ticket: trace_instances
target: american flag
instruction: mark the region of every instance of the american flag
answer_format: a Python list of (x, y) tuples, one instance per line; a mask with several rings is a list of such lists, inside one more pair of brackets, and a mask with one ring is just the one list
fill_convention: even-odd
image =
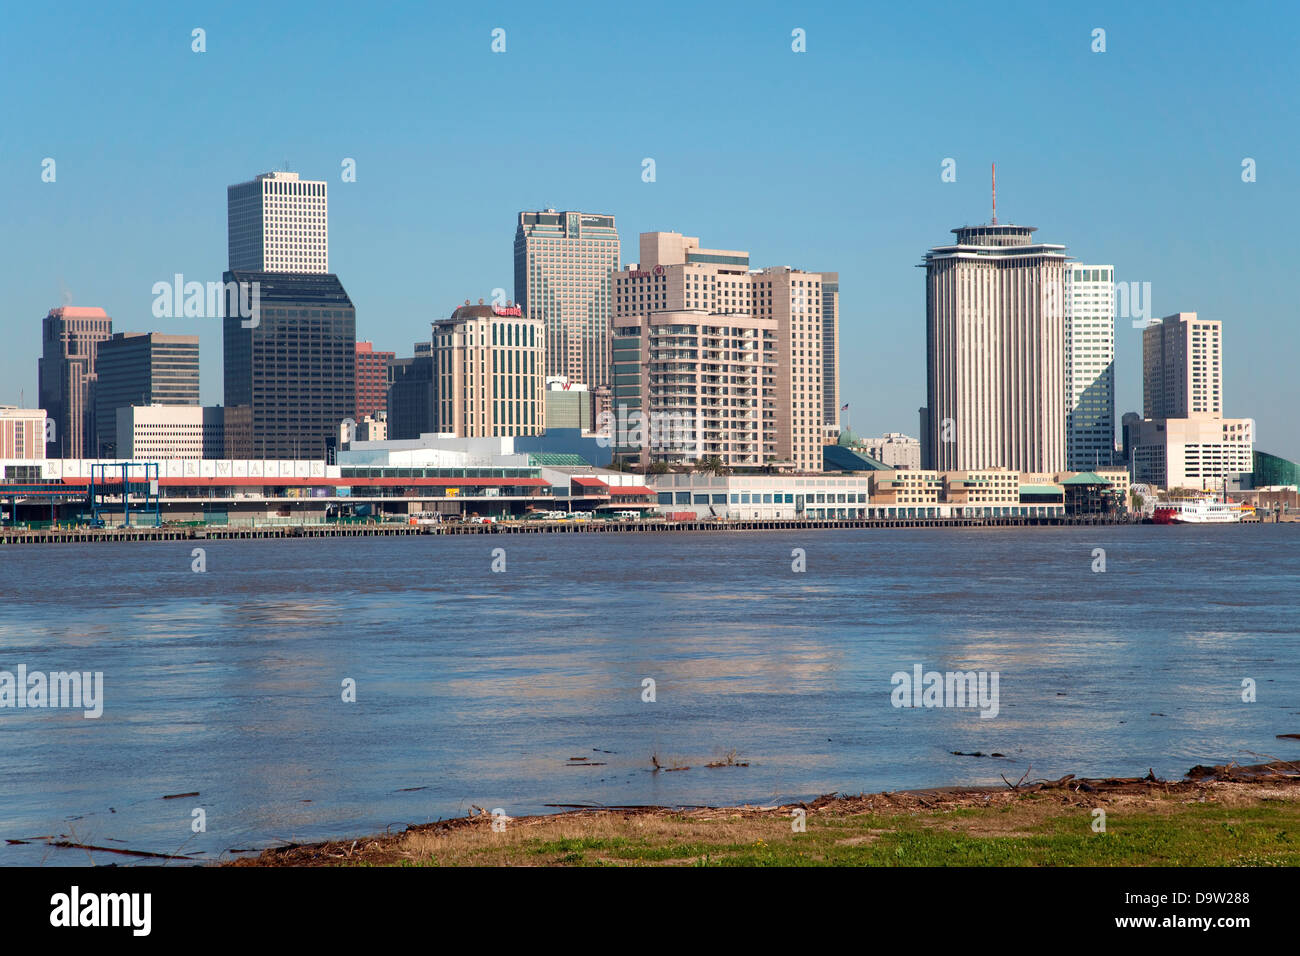
[(841, 407), (841, 411), (845, 411), (849, 409), (849, 404), (847, 403)]

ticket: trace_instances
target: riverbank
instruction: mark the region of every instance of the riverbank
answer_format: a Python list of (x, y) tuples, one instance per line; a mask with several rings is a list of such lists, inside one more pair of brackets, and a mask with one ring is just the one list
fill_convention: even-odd
[(230, 525), (93, 528), (84, 527), (29, 530), (0, 530), (0, 545), (153, 541), (234, 540), (339, 537), (489, 534), (657, 533), (922, 528), (1011, 528), (1089, 526), (1125, 526), (1139, 523), (1130, 517), (1082, 516), (1060, 517), (1007, 517), (973, 518), (704, 520), (690, 521), (497, 521), (481, 524), (454, 522), (430, 525), (414, 525), (392, 522), (255, 526)]
[(468, 816), (408, 828), (400, 833), (277, 848), (229, 862), (226, 866), (746, 866), (750, 865), (993, 866), (1300, 866), (1300, 763), (1276, 762), (1251, 766), (1195, 767), (1178, 782), (1147, 778), (1080, 779), (1070, 775), (1054, 781), (1009, 781), (1001, 788), (943, 788), (853, 796), (827, 795), (805, 804), (695, 808), (639, 807), (574, 808), (561, 813), (509, 819), (478, 807)]

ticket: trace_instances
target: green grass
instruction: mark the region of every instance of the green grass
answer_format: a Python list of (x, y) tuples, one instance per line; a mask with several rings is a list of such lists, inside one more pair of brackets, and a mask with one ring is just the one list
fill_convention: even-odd
[(422, 864), (642, 865), (773, 866), (840, 865), (887, 866), (1300, 866), (1300, 803), (1280, 802), (1233, 808), (1214, 804), (1180, 804), (1172, 800), (1153, 811), (1127, 812), (1117, 808), (1108, 811), (1107, 833), (1093, 833), (1091, 810), (1085, 807), (1041, 806), (1028, 801), (1008, 807), (963, 809), (925, 814), (808, 814), (806, 833), (791, 833), (789, 818), (770, 815), (716, 823), (717, 839), (708, 838), (709, 823), (693, 822), (689, 840), (673, 837), (674, 819), (662, 819), (657, 835), (624, 824), (627, 835), (550, 839), (523, 834), (507, 843), (486, 838), (451, 854), (434, 853)]

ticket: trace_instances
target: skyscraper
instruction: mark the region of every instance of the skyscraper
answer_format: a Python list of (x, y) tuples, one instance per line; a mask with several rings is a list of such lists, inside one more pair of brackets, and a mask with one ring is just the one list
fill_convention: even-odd
[(252, 455), (264, 458), (327, 458), (329, 449), (335, 447), (340, 423), (355, 416), (356, 389), (355, 308), (336, 275), (230, 271), (223, 276), (230, 289), (257, 282), (261, 302), (255, 322), (241, 318), (236, 303), (227, 302), (223, 333), (225, 405), (251, 407)]
[(126, 455), (126, 446), (119, 443), (117, 432), (117, 409), (132, 406), (199, 406), (199, 337), (195, 335), (172, 335), (155, 333), (117, 333), (97, 345), (96, 376), (94, 415), (99, 452), (107, 458)]
[(641, 233), (639, 263), (618, 272), (615, 279), (614, 410), (637, 408), (644, 416), (669, 415), (699, 423), (699, 438), (690, 451), (642, 449), (641, 460), (685, 461), (693, 457), (720, 457), (725, 463), (739, 465), (783, 464), (803, 473), (822, 470), (823, 409), (823, 274), (782, 266), (753, 270), (746, 251), (701, 249), (698, 238), (670, 232)]
[(545, 330), (545, 374), (597, 386), (610, 384), (609, 359), (612, 310), (612, 275), (620, 266), (620, 247), (614, 216), (550, 210), (520, 213), (514, 246), (515, 268), (515, 302), (521, 306), (525, 316), (543, 321)]
[(1201, 415), (1222, 416), (1221, 321), (1199, 320), (1196, 312), (1180, 312), (1151, 322), (1143, 331), (1143, 383), (1144, 419), (1187, 418)]
[(1114, 266), (1069, 263), (1066, 267), (1065, 316), (1067, 429), (1066, 468), (1073, 471), (1085, 471), (1110, 465), (1114, 459), (1115, 404), (1114, 367)]
[(272, 172), (258, 175), (253, 181), (228, 186), (228, 268), (235, 271), (325, 274), (329, 273), (327, 183), (323, 181), (302, 181), (294, 172)]
[(1066, 418), (1064, 359), (1064, 246), (1033, 241), (1034, 228), (996, 223), (956, 228), (956, 244), (932, 248), (925, 256), (927, 320), (927, 404), (922, 413), (922, 468), (955, 471), (1002, 467), (1023, 472), (1052, 472), (1064, 470)]
[(42, 321), (43, 355), (38, 361), (38, 383), (39, 401), (54, 425), (54, 435), (46, 450), (47, 457), (66, 458), (91, 458), (99, 456), (94, 437), (93, 390), (95, 383), (97, 345), (112, 335), (112, 320), (102, 308), (65, 306), (51, 310)]

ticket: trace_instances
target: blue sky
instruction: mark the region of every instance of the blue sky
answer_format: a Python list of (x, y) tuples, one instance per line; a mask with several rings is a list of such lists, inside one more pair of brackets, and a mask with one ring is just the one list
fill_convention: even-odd
[[(998, 162), (999, 220), (1028, 224), (1084, 262), (1115, 264), (1119, 281), (1151, 282), (1154, 315), (1190, 310), (1225, 323), (1225, 414), (1257, 418), (1259, 448), (1300, 459), (1296, 370), (1300, 347), (1293, 243), (1300, 197), (1293, 46), (1300, 18), (1293, 4), (826, 4), (482, 5), (261, 3), (76, 3), (11, 6), (0, 37), (0, 223), (0, 334), (0, 403), (35, 402), (40, 317), (62, 302), (106, 307), (117, 330), (200, 333), (203, 401), (222, 401), (219, 321), (152, 318), (152, 286), (180, 271), (187, 279), (218, 280), (226, 263), (225, 186), (283, 166), (330, 184), (330, 261), (357, 306), (358, 336), (403, 355), (458, 303), (513, 286), (512, 245), (516, 212), (549, 206), (615, 214), (627, 261), (635, 261), (638, 232), (674, 228), (715, 247), (749, 249), (753, 263), (840, 271), (843, 388), (855, 432), (917, 431), (917, 409), (925, 400), (923, 253), (960, 225), (989, 219), (989, 163)], [(1122, 319), (1117, 325), (1117, 414), (1140, 407), (1140, 333)], [(191, 52), (192, 28), (206, 29), (207, 53)], [(357, 182), (340, 182), (342, 159), (356, 159)], [(506, 53), (490, 52), (493, 28), (506, 29)], [(1242, 158), (1257, 161), (1257, 182), (1241, 182)], [(957, 182), (941, 182), (941, 161), (957, 160)], [(791, 52), (793, 28), (806, 30), (807, 53)], [(56, 159), (57, 181), (41, 182), (43, 158)], [(644, 157), (656, 159), (657, 181), (641, 181)], [(1095, 27), (1106, 29), (1106, 53), (1091, 52)]]

